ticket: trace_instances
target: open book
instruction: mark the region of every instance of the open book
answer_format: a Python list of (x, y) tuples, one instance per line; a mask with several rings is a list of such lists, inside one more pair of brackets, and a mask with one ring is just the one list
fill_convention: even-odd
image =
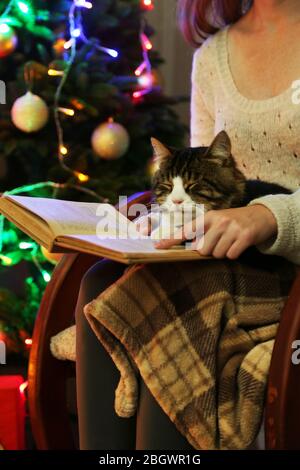
[(110, 204), (89, 203), (59, 200), (48, 198), (44, 198), (7, 195), (0, 197), (0, 212), (19, 228), (37, 242), (45, 247), (51, 252), (83, 252), (97, 255), (127, 264), (157, 262), (164, 262), (186, 260), (192, 260), (206, 257), (200, 255), (197, 251), (185, 246), (177, 246), (167, 250), (163, 250), (155, 248), (153, 239), (142, 237), (136, 230), (136, 226)]

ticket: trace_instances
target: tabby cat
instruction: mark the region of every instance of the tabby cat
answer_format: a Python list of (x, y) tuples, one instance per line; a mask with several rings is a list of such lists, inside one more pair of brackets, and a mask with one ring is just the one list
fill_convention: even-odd
[(169, 209), (174, 209), (176, 205), (197, 203), (205, 205), (205, 210), (238, 207), (245, 205), (253, 199), (267, 194), (290, 193), (291, 191), (279, 185), (257, 180), (248, 180), (238, 168), (231, 152), (231, 141), (225, 130), (218, 133), (209, 147), (186, 148), (181, 150), (172, 150), (153, 138), (151, 140), (156, 160), (159, 168), (154, 175), (152, 188), (156, 200), (160, 205)]
[[(163, 212), (177, 211), (182, 208), (193, 207), (195, 203), (204, 205), (204, 210), (232, 208), (246, 205), (254, 198), (269, 194), (290, 193), (290, 190), (279, 185), (257, 180), (248, 180), (238, 168), (231, 152), (231, 141), (225, 130), (218, 133), (209, 147), (186, 148), (178, 150), (166, 146), (153, 137), (151, 140), (158, 169), (154, 174), (152, 187), (154, 200)], [(163, 232), (158, 233), (152, 218), (152, 228), (156, 229), (157, 239), (164, 236)]]

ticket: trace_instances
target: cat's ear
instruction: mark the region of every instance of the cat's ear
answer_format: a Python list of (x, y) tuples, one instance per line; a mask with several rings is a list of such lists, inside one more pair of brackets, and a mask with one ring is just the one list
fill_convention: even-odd
[(154, 152), (154, 161), (160, 166), (163, 161), (164, 161), (172, 155), (170, 150), (163, 144), (157, 139), (153, 137), (151, 137), (151, 142)]
[(211, 158), (214, 161), (222, 165), (226, 165), (226, 161), (231, 160), (231, 142), (227, 132), (223, 130), (217, 134), (214, 139), (212, 143), (208, 148), (206, 152), (206, 156)]

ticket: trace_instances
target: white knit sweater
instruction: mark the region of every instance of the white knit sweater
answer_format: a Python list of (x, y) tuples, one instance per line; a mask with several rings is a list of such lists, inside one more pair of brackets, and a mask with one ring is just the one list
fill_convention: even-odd
[(272, 211), (277, 221), (278, 229), (277, 236), (257, 246), (262, 253), (280, 255), (300, 266), (300, 188), (300, 143), (300, 104), (294, 104), (292, 96), (295, 91), (291, 86), (284, 92), (272, 98), (261, 100), (248, 99), (240, 93), (234, 82), (228, 62), (227, 37), (228, 25), (207, 39), (194, 53), (191, 79), (192, 83), (191, 110), (191, 147), (208, 146), (219, 131), (225, 129), (232, 140), (232, 153), (237, 162), (238, 166), (247, 178), (258, 179), (283, 185), (294, 192), (290, 195), (271, 195), (255, 199), (250, 204), (259, 203), (264, 205)]

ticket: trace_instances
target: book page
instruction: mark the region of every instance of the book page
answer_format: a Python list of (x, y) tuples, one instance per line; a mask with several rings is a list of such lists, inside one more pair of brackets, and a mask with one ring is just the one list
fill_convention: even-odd
[(60, 200), (48, 198), (42, 198), (22, 196), (8, 196), (8, 198), (24, 208), (40, 217), (47, 222), (55, 236), (73, 234), (89, 234), (96, 237), (96, 235), (101, 236), (114, 237), (121, 234), (126, 235), (128, 228), (135, 231), (134, 224), (116, 210), (112, 205), (108, 204), (80, 202)]

